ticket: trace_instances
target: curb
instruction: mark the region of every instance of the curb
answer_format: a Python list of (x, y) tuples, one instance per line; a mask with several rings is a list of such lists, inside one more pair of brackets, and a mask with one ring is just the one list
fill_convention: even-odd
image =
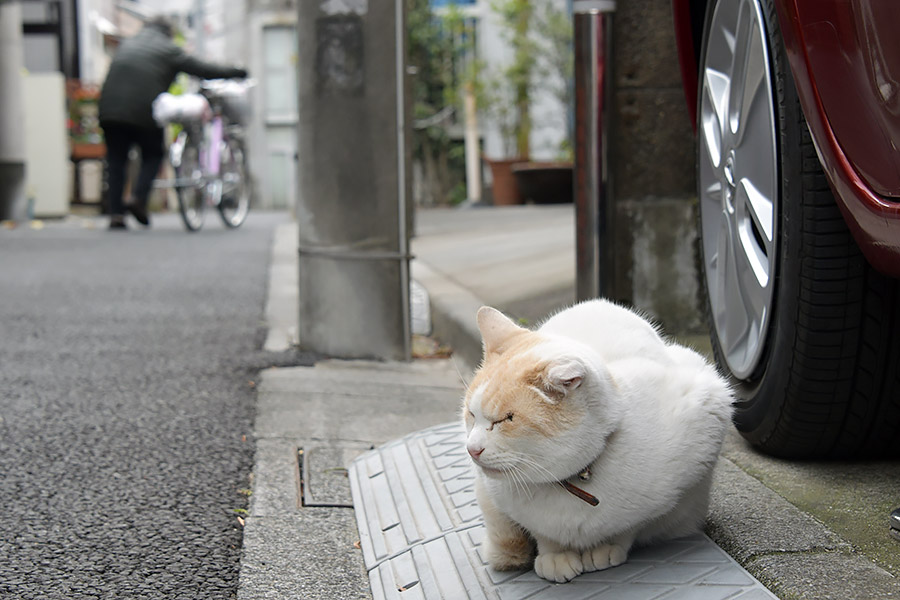
[(482, 362), (482, 346), (481, 337), (475, 319), (478, 309), (486, 303), (450, 279), (435, 271), (430, 266), (416, 259), (412, 264), (412, 276), (427, 292), (431, 307), (432, 334), (440, 340), (453, 348), (454, 355), (471, 373)]

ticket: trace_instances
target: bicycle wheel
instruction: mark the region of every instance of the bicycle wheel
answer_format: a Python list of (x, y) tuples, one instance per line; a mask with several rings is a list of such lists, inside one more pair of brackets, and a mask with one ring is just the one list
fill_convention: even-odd
[(229, 137), (224, 145), (221, 166), (221, 172), (223, 191), (218, 207), (221, 218), (227, 227), (236, 228), (244, 222), (249, 211), (252, 186), (249, 177), (243, 145), (240, 140)]
[(206, 201), (200, 157), (199, 147), (192, 135), (187, 135), (180, 159), (174, 166), (177, 184), (176, 189), (181, 217), (187, 229), (193, 232), (198, 230), (203, 226)]

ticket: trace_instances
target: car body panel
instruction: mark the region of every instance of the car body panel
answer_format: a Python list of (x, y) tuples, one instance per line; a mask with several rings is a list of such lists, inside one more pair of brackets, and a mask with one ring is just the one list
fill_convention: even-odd
[(678, 57), (684, 93), (693, 127), (696, 131), (698, 80), (698, 68), (699, 54), (697, 42), (702, 36), (702, 22), (698, 24), (701, 30), (697, 31), (692, 12), (692, 4), (697, 7), (700, 3), (689, 0), (672, 0), (676, 42), (678, 50)]
[[(798, 95), (821, 162), (846, 221), (865, 256), (876, 270), (900, 278), (900, 196), (900, 118), (900, 46), (894, 42), (900, 21), (900, 3), (877, 0), (776, 0), (775, 4)], [(686, 98), (692, 115), (696, 121), (698, 41), (702, 35), (702, 19), (698, 19), (704, 0), (673, 0), (674, 20)]]

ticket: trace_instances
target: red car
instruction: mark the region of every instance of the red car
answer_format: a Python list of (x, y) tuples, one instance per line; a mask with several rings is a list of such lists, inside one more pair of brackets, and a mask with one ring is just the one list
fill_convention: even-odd
[(682, 79), (697, 135), (697, 172), (702, 266), (713, 349), (721, 369), (730, 375), (737, 397), (735, 424), (745, 437), (764, 451), (786, 457), (888, 456), (900, 453), (900, 180), (900, 1), (878, 0), (672, 0)]

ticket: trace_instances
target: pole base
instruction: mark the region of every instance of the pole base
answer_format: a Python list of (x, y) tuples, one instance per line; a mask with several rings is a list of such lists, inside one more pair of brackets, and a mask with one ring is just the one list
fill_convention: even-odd
[(0, 220), (25, 220), (27, 216), (27, 206), (25, 190), (25, 165), (21, 162), (10, 162), (0, 161)]

